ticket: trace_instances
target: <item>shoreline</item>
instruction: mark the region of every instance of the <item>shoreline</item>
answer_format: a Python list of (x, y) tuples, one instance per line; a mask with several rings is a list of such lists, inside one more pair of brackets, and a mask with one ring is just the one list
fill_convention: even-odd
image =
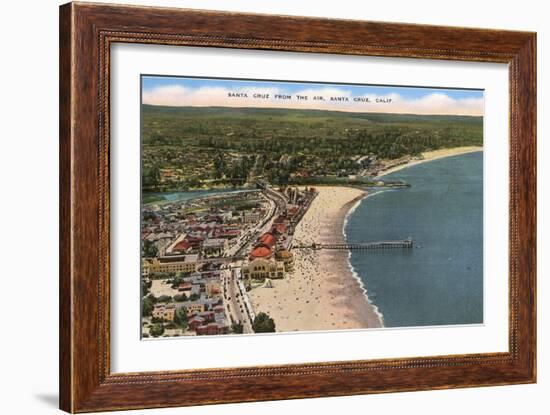
[(396, 166), (390, 168), (384, 171), (375, 177), (379, 178), (412, 166), (435, 160), (443, 158), (466, 154), (474, 152), (483, 151), (483, 146), (464, 146), (462, 147), (447, 148), (424, 152), (422, 154), (422, 159), (413, 159), (406, 163)]
[[(298, 250), (291, 250), (295, 256), (294, 271), (290, 272), (284, 279), (271, 281), (273, 288), (257, 287), (249, 292), (254, 309), (258, 312), (265, 311), (275, 320), (277, 332), (379, 328), (384, 327), (382, 315), (375, 304), (370, 301), (367, 288), (351, 263), (351, 250)], [(296, 242), (305, 245), (325, 242), (346, 243), (345, 228), (349, 217), (365, 199), (372, 195), (364, 190), (356, 187), (338, 186), (317, 186), (319, 194), (296, 228), (294, 236)], [(482, 151), (482, 147), (470, 146), (438, 150), (422, 153), (422, 159), (414, 160), (389, 169), (378, 176), (379, 177), (419, 164), (447, 157)]]
[[(378, 328), (383, 326), (381, 318), (375, 306), (369, 301), (366, 290), (358, 276), (350, 266), (348, 250), (326, 250), (294, 249), (295, 263), (293, 271), (288, 273), (283, 280), (272, 280), (272, 288), (258, 287), (248, 292), (256, 312), (266, 311), (275, 321), (278, 332), (371, 328)], [(305, 244), (330, 242), (345, 243), (344, 225), (348, 215), (367, 195), (365, 191), (357, 188), (324, 186), (318, 188), (318, 195), (296, 228), (294, 238), (297, 244)]]
[[(447, 148), (423, 152), (420, 159), (412, 159), (407, 162), (387, 169), (376, 176), (378, 178), (412, 166), (437, 159), (480, 151), (484, 151), (482, 146), (465, 146), (461, 147)], [(198, 192), (214, 192), (213, 195), (206, 196), (198, 198), (204, 198), (213, 196), (217, 193), (223, 194), (236, 192), (249, 191), (254, 191), (254, 188), (242, 187), (235, 187), (215, 186), (213, 187), (201, 187), (184, 190), (156, 191), (142, 191), (142, 196), (158, 196), (163, 198), (162, 194), (168, 194)], [(165, 198), (160, 200), (141, 202), (145, 206), (150, 205), (174, 202)], [(307, 184), (306, 186), (314, 186), (345, 187), (345, 184)], [(304, 186), (298, 183), (293, 186)]]
[[(367, 287), (355, 269), (351, 261), (352, 251), (348, 249), (346, 257), (346, 262), (350, 272), (359, 285), (367, 301), (372, 308), (375, 314), (378, 316), (380, 324), (379, 328), (384, 328), (384, 319), (383, 315), (375, 304), (369, 299)], [(354, 212), (361, 204), (366, 199), (376, 194), (377, 193), (365, 193), (362, 197), (358, 198), (351, 208), (347, 212), (345, 216), (342, 228), (343, 240), (345, 242), (347, 242), (347, 238), (346, 229), (349, 218)]]

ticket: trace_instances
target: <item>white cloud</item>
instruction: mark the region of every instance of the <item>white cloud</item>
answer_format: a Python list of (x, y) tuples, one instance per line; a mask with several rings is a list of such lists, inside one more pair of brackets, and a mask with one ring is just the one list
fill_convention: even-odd
[[(451, 115), (483, 115), (483, 98), (453, 98), (443, 92), (436, 92), (420, 98), (407, 99), (395, 93), (385, 95), (367, 94), (360, 96), (352, 96), (349, 90), (336, 87), (306, 88), (292, 93), (292, 100), (277, 99), (276, 95), (288, 94), (283, 90), (273, 87), (261, 87), (255, 88), (249, 87), (229, 89), (222, 87), (211, 87), (189, 88), (178, 85), (157, 87), (143, 91), (143, 104), (174, 106), (193, 106), (200, 107), (213, 106), (236, 107), (282, 108), (333, 110), (356, 112), (374, 112)], [(330, 97), (347, 97), (349, 100), (331, 100)], [(297, 100), (296, 95), (307, 96), (308, 100)], [(368, 98), (369, 102), (362, 100), (354, 103), (354, 98)], [(255, 98), (254, 93), (264, 97), (269, 94), (269, 99), (261, 98)], [(322, 96), (325, 100), (313, 100), (313, 96)], [(247, 94), (239, 97), (229, 96), (230, 93), (237, 94)]]

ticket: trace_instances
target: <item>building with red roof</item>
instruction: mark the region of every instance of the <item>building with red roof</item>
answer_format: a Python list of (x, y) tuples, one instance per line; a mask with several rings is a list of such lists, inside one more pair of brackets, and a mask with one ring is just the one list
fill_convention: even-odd
[(189, 282), (183, 282), (179, 284), (178, 289), (179, 292), (187, 291), (191, 291), (192, 287), (192, 284)]
[(260, 237), (259, 242), (259, 244), (261, 244), (271, 248), (276, 245), (276, 239), (273, 234), (269, 233), (265, 233)]
[(253, 249), (250, 254), (249, 258), (252, 262), (252, 260), (260, 258), (265, 259), (270, 259), (272, 255), (272, 251), (271, 250), (268, 246), (263, 245), (259, 245)]
[(184, 240), (185, 241), (189, 243), (193, 248), (200, 248), (200, 247), (203, 242), (205, 238), (201, 236), (197, 236), (187, 235)]
[(187, 252), (191, 247), (192, 249), (192, 244), (187, 240), (183, 240), (179, 242), (172, 248), (172, 252), (179, 253), (183, 253)]
[(218, 238), (222, 238), (231, 239), (236, 238), (240, 236), (241, 232), (239, 229), (225, 229), (223, 230), (216, 230), (213, 235), (213, 237)]
[(277, 224), (273, 224), (271, 232), (279, 235), (283, 235), (286, 231), (286, 225), (283, 223), (275, 223)]

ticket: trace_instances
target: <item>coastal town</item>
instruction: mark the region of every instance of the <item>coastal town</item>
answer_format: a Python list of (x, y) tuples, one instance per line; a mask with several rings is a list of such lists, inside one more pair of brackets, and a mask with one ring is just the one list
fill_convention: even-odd
[(217, 194), (179, 201), (144, 205), (142, 216), (142, 337), (164, 337), (188, 335), (206, 335), (275, 332), (275, 322), (267, 313), (256, 312), (248, 293), (258, 287), (270, 287), (274, 280), (286, 278), (293, 271), (294, 261), (292, 250), (294, 230), (318, 193), (316, 189), (289, 187), (281, 189), (258, 185), (259, 189), (254, 189)]
[[(249, 185), (244, 188), (219, 190), (213, 189), (193, 194), (180, 192), (181, 199), (152, 201), (142, 206), (141, 245), (142, 249), (141, 282), (142, 338), (253, 333), (383, 327), (382, 317), (368, 299), (364, 290), (347, 265), (347, 253), (350, 248), (342, 233), (347, 215), (368, 193), (357, 186), (272, 186), (261, 178), (249, 178)], [(422, 157), (396, 160), (383, 164), (378, 172), (378, 186), (384, 186), (384, 175), (423, 161), (479, 150), (474, 146), (425, 152)], [(386, 241), (355, 244), (355, 248), (410, 248), (413, 244), (411, 238), (398, 241)], [(331, 275), (330, 279), (319, 280), (319, 275)]]
[[(374, 258), (377, 254), (370, 249), (406, 249), (412, 259), (415, 235), (407, 231), (379, 234), (375, 239), (369, 232), (361, 232), (350, 239), (345, 234), (367, 196), (388, 191), (415, 192), (413, 186), (400, 176), (386, 176), (409, 166), (449, 155), (480, 151), (483, 141), (483, 116), (435, 115), (345, 111), (341, 108), (286, 107), (277, 108), (204, 104), (193, 91), (201, 91), (205, 85), (226, 85), (228, 92), (237, 91), (240, 81), (185, 78), (170, 78), (170, 84), (183, 86), (181, 101), (168, 105), (146, 98), (160, 87), (155, 77), (143, 77), (144, 91), (141, 112), (141, 333), (142, 339), (302, 331), (356, 329), (385, 327), (383, 315), (371, 300), (376, 300), (376, 291), (367, 292), (363, 270), (357, 270), (351, 262), (352, 257)], [(273, 87), (289, 87), (274, 82)]]

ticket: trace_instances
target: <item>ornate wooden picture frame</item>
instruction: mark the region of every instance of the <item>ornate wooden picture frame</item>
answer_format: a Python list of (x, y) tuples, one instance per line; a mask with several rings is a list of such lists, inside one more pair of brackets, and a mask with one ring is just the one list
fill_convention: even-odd
[[(70, 3), (60, 7), (60, 408), (69, 412), (83, 412), (329, 396), (526, 383), (535, 382), (536, 376), (536, 233), (536, 37), (534, 33), (493, 30), (279, 16), (240, 14), (177, 9)], [(311, 362), (274, 366), (133, 373), (112, 373), (110, 369), (110, 186), (110, 47), (117, 43), (194, 46), (261, 50), (505, 63), (509, 65), (509, 166), (509, 352), (495, 353), (321, 363)]]

